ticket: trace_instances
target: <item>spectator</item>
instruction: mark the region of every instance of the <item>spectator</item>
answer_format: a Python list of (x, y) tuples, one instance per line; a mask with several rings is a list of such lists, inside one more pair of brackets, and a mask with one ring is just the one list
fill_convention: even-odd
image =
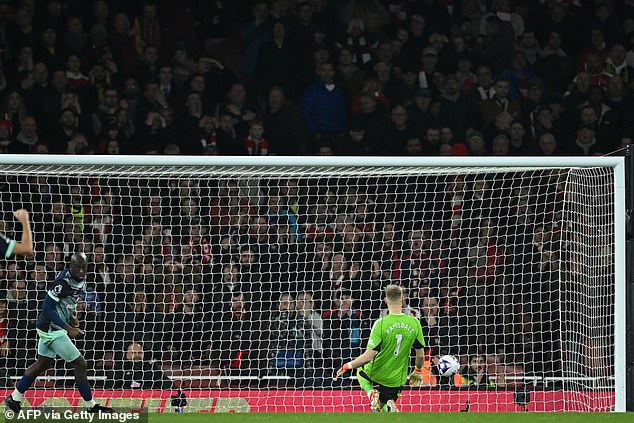
[(226, 311), (222, 314), (221, 319), (216, 322), (212, 333), (221, 333), (219, 341), (212, 341), (214, 346), (212, 351), (219, 353), (220, 365), (229, 371), (243, 373), (252, 369), (257, 372), (258, 361), (257, 356), (261, 349), (258, 340), (260, 339), (253, 335), (258, 333), (257, 328), (251, 315), (245, 306), (244, 294), (236, 291), (231, 296), (229, 306)]
[(481, 355), (469, 357), (469, 362), (465, 369), (460, 372), (463, 384), (470, 388), (479, 388), (483, 387), (488, 388), (495, 388), (495, 383), (489, 379), (486, 369), (486, 361), (485, 357)]
[(118, 333), (125, 334), (125, 340), (133, 339), (142, 340), (148, 353), (154, 357), (161, 357), (161, 351), (166, 351), (168, 346), (163, 343), (159, 335), (163, 332), (164, 328), (162, 324), (163, 316), (152, 301), (147, 301), (152, 298), (146, 295), (145, 290), (142, 286), (137, 286), (134, 291), (128, 294), (124, 310), (118, 310), (114, 324), (114, 330)]
[(509, 99), (514, 100), (519, 100), (526, 97), (528, 93), (528, 84), (530, 80), (536, 79), (536, 76), (528, 65), (527, 59), (524, 53), (516, 50), (511, 57), (510, 67), (505, 70), (502, 74), (502, 76), (510, 81)]
[(494, 87), (495, 89), (495, 94), (493, 98), (485, 100), (480, 103), (480, 108), (482, 123), (485, 128), (493, 123), (497, 115), (502, 112), (508, 112), (514, 120), (522, 117), (522, 112), (519, 101), (510, 99), (508, 96), (510, 87), (510, 80), (501, 77), (496, 80)]
[(244, 25), (240, 34), (242, 41), (246, 44), (243, 64), (240, 72), (248, 78), (252, 78), (255, 70), (259, 50), (261, 46), (271, 39), (271, 32), (269, 18), (269, 9), (266, 1), (256, 1), (251, 10), (254, 20)]
[(454, 134), (465, 134), (468, 128), (474, 128), (478, 126), (477, 109), (473, 101), (467, 96), (461, 92), (459, 82), (455, 74), (448, 74), (445, 79), (445, 91), (440, 99), (441, 108), (440, 113), (446, 123), (451, 129)]
[(0, 114), (5, 121), (9, 124), (12, 130), (16, 135), (20, 131), (23, 119), (27, 116), (27, 105), (23, 96), (16, 90), (11, 90), (5, 94), (0, 110)]
[(0, 154), (4, 153), (8, 153), (9, 145), (13, 142), (11, 126), (11, 122), (7, 120), (0, 120)]
[(319, 80), (314, 82), (308, 87), (304, 93), (302, 101), (302, 113), (305, 125), (311, 134), (320, 138), (328, 139), (328, 135), (341, 135), (345, 129), (347, 120), (346, 116), (343, 92), (341, 88), (336, 83), (334, 79), (334, 66), (330, 63), (323, 63), (319, 69)]
[(467, 138), (467, 143), (469, 150), (469, 155), (473, 155), (478, 156), (488, 155), (488, 151), (486, 149), (486, 144), (484, 136), (481, 132), (477, 131), (473, 131)]
[(247, 151), (247, 154), (251, 156), (265, 156), (269, 154), (269, 142), (262, 137), (264, 130), (264, 126), (261, 120), (255, 119), (249, 122), (249, 133), (248, 137), (244, 141), (244, 145)]
[(249, 122), (257, 117), (256, 113), (247, 102), (247, 93), (246, 86), (241, 83), (234, 83), (227, 96), (226, 102), (218, 104), (216, 111), (216, 117), (220, 120), (223, 115), (227, 115), (231, 117), (232, 126), (236, 133), (237, 140), (241, 140), (245, 139), (248, 133), (248, 128)]
[(309, 361), (307, 337), (306, 329), (308, 329), (305, 321), (299, 316), (295, 310), (295, 303), (293, 297), (289, 294), (282, 294), (279, 299), (277, 310), (272, 312), (270, 319), (269, 329), (270, 333), (268, 338), (270, 342), (269, 346), (271, 359), (270, 366), (274, 373), (289, 373), (294, 378), (296, 370), (304, 367), (308, 365), (307, 361)]
[(367, 320), (362, 318), (362, 312), (352, 308), (353, 301), (350, 293), (346, 291), (340, 291), (335, 299), (333, 308), (324, 312), (322, 316), (324, 320), (324, 345), (325, 367), (330, 368), (336, 368), (335, 363), (348, 361), (353, 357), (358, 356), (361, 350), (361, 341), (367, 328)]
[(26, 368), (26, 364), (30, 359), (28, 351), (34, 346), (36, 337), (35, 332), (35, 325), (36, 315), (35, 310), (29, 303), (27, 293), (27, 283), (17, 272), (13, 275), (7, 275), (7, 279), (10, 281), (6, 295), (7, 307), (7, 332), (6, 339), (10, 348), (7, 355), (7, 369), (11, 369), (9, 375), (14, 375), (19, 374)]
[(343, 87), (345, 94), (346, 103), (350, 104), (354, 94), (361, 91), (365, 77), (365, 73), (354, 60), (353, 54), (350, 48), (343, 46), (339, 50), (336, 70), (341, 76), (343, 80)]
[(492, 145), (492, 156), (508, 156), (510, 152), (510, 142), (507, 136), (503, 134), (500, 134), (493, 138)]
[(600, 154), (604, 154), (608, 152), (603, 145), (598, 142), (595, 133), (595, 127), (592, 125), (583, 124), (578, 127), (576, 139), (573, 145), (569, 149), (568, 153), (572, 155), (583, 156), (595, 155)]
[(321, 357), (323, 356), (324, 328), (324, 324), (321, 315), (314, 310), (313, 301), (313, 293), (306, 291), (298, 292), (296, 299), (296, 309), (299, 319), (305, 320), (304, 324), (307, 329), (307, 334), (310, 338), (306, 338), (310, 340), (310, 347), (306, 350), (311, 352), (315, 368), (322, 368)]
[(431, 107), (432, 101), (432, 94), (430, 90), (425, 88), (417, 88), (413, 94), (413, 102), (407, 105), (408, 121), (414, 123), (414, 131), (418, 133), (422, 133), (424, 128), (428, 127), (433, 119), (434, 118)]
[(263, 93), (268, 93), (272, 86), (281, 86), (293, 98), (299, 98), (298, 82), (301, 75), (297, 70), (301, 64), (298, 60), (300, 56), (299, 51), (297, 47), (290, 36), (288, 27), (284, 20), (280, 19), (274, 21), (271, 26), (272, 39), (266, 42), (258, 49), (257, 61), (254, 70), (254, 76), (257, 86), (261, 89)]
[(160, 362), (156, 362), (146, 359), (143, 343), (133, 341), (128, 343), (124, 349), (125, 354), (122, 361), (118, 363), (106, 386), (106, 389), (142, 389), (140, 390), (155, 389), (172, 390), (177, 388), (174, 384), (165, 374), (160, 366)]
[(486, 18), (485, 25), (485, 35), (479, 39), (478, 52), (479, 57), (482, 62), (489, 64), (494, 74), (502, 72), (504, 68), (510, 61), (514, 46), (514, 39), (513, 30), (510, 26), (503, 24), (499, 17), (495, 15), (491, 15)]
[(33, 152), (35, 145), (39, 142), (39, 138), (37, 134), (37, 123), (33, 116), (27, 116), (23, 119), (21, 129), (14, 140), (9, 145), (8, 150), (12, 153), (26, 153)]
[(202, 339), (205, 334), (210, 332), (210, 324), (204, 320), (203, 306), (200, 293), (193, 287), (189, 287), (184, 289), (182, 302), (176, 306), (174, 312), (171, 316), (171, 327), (172, 341), (171, 350), (178, 353), (176, 356), (172, 356), (172, 360), (176, 360), (180, 362), (182, 367), (185, 363), (198, 364), (202, 358), (204, 348)]
[(284, 92), (281, 87), (274, 86), (269, 90), (267, 108), (264, 119), (264, 127), (266, 136), (270, 144), (271, 151), (276, 154), (281, 155), (296, 155), (306, 151), (306, 138), (305, 131), (298, 112), (293, 106), (287, 104)]

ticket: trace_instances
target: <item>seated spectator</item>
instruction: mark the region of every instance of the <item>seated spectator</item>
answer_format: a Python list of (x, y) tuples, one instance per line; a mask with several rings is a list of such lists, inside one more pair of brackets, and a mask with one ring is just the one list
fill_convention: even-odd
[(578, 127), (576, 132), (577, 134), (573, 145), (569, 146), (567, 153), (571, 155), (580, 156), (601, 155), (609, 152), (602, 143), (599, 143), (595, 135), (595, 127), (591, 125), (585, 125), (583, 124)]
[(8, 153), (9, 145), (13, 142), (12, 133), (12, 129), (11, 120), (0, 120), (0, 154)]
[(467, 145), (469, 149), (469, 155), (476, 156), (481, 156), (488, 155), (488, 151), (486, 149), (486, 142), (482, 133), (478, 131), (473, 131), (467, 138)]
[(231, 126), (236, 134), (236, 138), (241, 141), (247, 137), (249, 128), (249, 122), (257, 117), (255, 109), (249, 105), (246, 86), (241, 83), (237, 82), (232, 85), (225, 102), (219, 104), (216, 108), (216, 117), (220, 122), (222, 127), (222, 120), (223, 116), (229, 116), (231, 121)]
[(463, 387), (468, 388), (495, 388), (495, 383), (489, 379), (486, 368), (486, 360), (484, 355), (474, 355), (469, 358), (468, 364), (460, 373), (462, 379)]
[(21, 130), (8, 146), (8, 151), (11, 153), (29, 153), (34, 151), (34, 148), (40, 140), (37, 134), (37, 123), (32, 116), (26, 116), (22, 122)]
[(195, 364), (199, 362), (202, 357), (203, 349), (203, 343), (202, 339), (205, 334), (209, 333), (211, 329), (205, 320), (201, 299), (201, 295), (192, 287), (187, 287), (183, 293), (182, 302), (176, 306), (174, 313), (171, 314), (171, 334), (172, 341), (171, 350), (178, 353), (172, 356), (172, 361), (176, 361), (182, 368), (189, 364)]
[(243, 372), (252, 369), (256, 372), (258, 364), (257, 355), (261, 350), (259, 333), (251, 315), (245, 306), (245, 295), (239, 292), (235, 292), (231, 295), (229, 305), (218, 320), (216, 320), (211, 334), (220, 334), (220, 339), (212, 336), (212, 354), (219, 359), (221, 368), (231, 372)]
[(257, 118), (249, 122), (249, 132), (248, 136), (244, 141), (244, 145), (249, 156), (265, 156), (269, 154), (269, 144), (267, 140), (262, 137), (264, 130), (263, 122)]
[(362, 312), (352, 308), (353, 301), (350, 292), (346, 291), (340, 291), (334, 302), (334, 307), (323, 313), (324, 325), (324, 363), (326, 368), (336, 368), (336, 363), (344, 362), (359, 355), (362, 341), (367, 334), (365, 333), (369, 328), (370, 321), (362, 317)]
[(324, 323), (320, 314), (315, 311), (313, 303), (313, 292), (303, 291), (298, 293), (296, 300), (296, 310), (298, 318), (304, 321), (303, 326), (306, 330), (306, 339), (310, 342), (310, 347), (306, 346), (306, 351), (311, 353), (315, 368), (322, 368), (323, 364), (321, 360), (323, 356), (324, 328)]
[(287, 104), (284, 91), (281, 87), (275, 86), (269, 90), (268, 97), (267, 108), (264, 118), (264, 126), (266, 137), (270, 144), (270, 151), (278, 155), (291, 155), (300, 154), (306, 150), (306, 136), (299, 112), (296, 107)]
[(125, 346), (123, 360), (115, 365), (115, 369), (110, 376), (106, 385), (106, 389), (136, 389), (141, 390), (154, 389), (173, 390), (177, 389), (175, 384), (165, 374), (160, 366), (160, 362), (151, 361), (146, 358), (143, 343), (132, 341)]
[(300, 319), (295, 309), (295, 302), (293, 298), (290, 294), (286, 293), (280, 296), (278, 305), (276, 310), (271, 313), (269, 327), (269, 338), (270, 362), (269, 367), (274, 373), (282, 372), (295, 377), (295, 370), (305, 367), (308, 357), (308, 349), (307, 336), (304, 325), (309, 322)]
[(494, 86), (495, 90), (495, 94), (493, 98), (485, 100), (480, 103), (480, 110), (483, 127), (485, 128), (494, 123), (496, 116), (501, 112), (508, 112), (514, 120), (523, 117), (520, 102), (509, 98), (510, 82), (508, 79), (501, 77), (497, 78)]

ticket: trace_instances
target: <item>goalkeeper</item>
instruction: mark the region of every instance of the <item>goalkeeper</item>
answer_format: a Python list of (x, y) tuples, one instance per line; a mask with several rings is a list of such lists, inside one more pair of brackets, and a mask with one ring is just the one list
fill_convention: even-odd
[(416, 352), (415, 369), (410, 375), (410, 383), (414, 386), (420, 386), (422, 379), (421, 371), (424, 360), (424, 349), (425, 343), (420, 322), (416, 318), (403, 314), (402, 309), (403, 292), (401, 287), (396, 285), (388, 285), (385, 289), (385, 301), (388, 307), (388, 315), (377, 320), (372, 328), (366, 351), (355, 359), (344, 364), (335, 374), (333, 378), (335, 380), (348, 370), (357, 369), (357, 378), (361, 387), (369, 397), (371, 412), (398, 412), (395, 402), (400, 395), (401, 388), (406, 382), (411, 348), (414, 347)]
[(79, 323), (74, 313), (76, 305), (82, 298), (85, 286), (84, 279), (87, 267), (87, 260), (84, 253), (75, 253), (71, 258), (70, 268), (61, 271), (57, 276), (43, 303), (36, 325), (39, 338), (38, 349), (38, 357), (35, 363), (30, 366), (18, 382), (15, 391), (4, 400), (6, 407), (17, 413), (21, 410), (21, 400), (23, 395), (39, 375), (54, 365), (55, 359), (58, 355), (66, 361), (74, 366), (75, 383), (90, 413), (111, 413), (112, 409), (95, 403), (87, 376), (87, 362), (70, 339), (83, 335), (83, 331), (78, 327)]

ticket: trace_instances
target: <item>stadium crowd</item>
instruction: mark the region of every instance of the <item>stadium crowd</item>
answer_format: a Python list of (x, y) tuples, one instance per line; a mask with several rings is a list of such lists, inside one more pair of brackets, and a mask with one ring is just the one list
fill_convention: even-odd
[[(377, 0), (168, 1), (152, 2), (53, 0), (4, 1), (0, 1), (0, 148), (7, 153), (121, 154), (366, 155), (586, 155), (614, 153), (630, 143), (633, 123), (634, 2)], [(220, 367), (228, 371), (289, 374), (302, 381), (318, 379), (315, 369), (329, 370), (360, 351), (372, 321), (381, 312), (380, 287), (394, 279), (408, 288), (407, 310), (421, 317), (430, 342), (430, 360), (444, 351), (493, 365), (518, 363), (528, 372), (555, 372), (558, 351), (551, 296), (559, 254), (556, 239), (564, 220), (556, 206), (540, 209), (536, 204), (557, 204), (558, 175), (522, 175), (543, 180), (541, 192), (529, 191), (520, 183), (500, 187), (487, 178), (451, 177), (426, 184), (421, 193), (394, 192), (392, 197), (358, 182), (302, 185), (295, 180), (274, 181), (257, 189), (220, 180), (203, 182), (192, 180), (106, 182), (10, 176), (3, 179), (3, 205), (24, 204), (34, 209), (35, 263), (9, 262), (4, 272), (7, 294), (0, 307), (0, 366), (20, 371), (34, 352), (35, 336), (27, 336), (46, 284), (78, 245), (90, 256), (93, 269), (83, 312), (88, 334), (83, 349), (95, 367), (120, 370), (125, 360), (153, 359), (159, 362)], [(500, 282), (502, 275), (531, 275), (531, 281)], [(513, 202), (499, 202), (498, 191), (515, 194)], [(415, 205), (440, 194), (435, 206)], [(534, 198), (553, 197), (545, 203)]]

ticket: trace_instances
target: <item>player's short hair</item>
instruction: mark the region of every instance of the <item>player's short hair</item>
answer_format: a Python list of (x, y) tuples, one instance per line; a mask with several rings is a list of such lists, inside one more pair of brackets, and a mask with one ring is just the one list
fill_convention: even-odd
[(385, 287), (385, 295), (388, 301), (391, 302), (400, 302), (402, 298), (403, 293), (403, 289), (398, 285), (397, 285), (392, 284)]

